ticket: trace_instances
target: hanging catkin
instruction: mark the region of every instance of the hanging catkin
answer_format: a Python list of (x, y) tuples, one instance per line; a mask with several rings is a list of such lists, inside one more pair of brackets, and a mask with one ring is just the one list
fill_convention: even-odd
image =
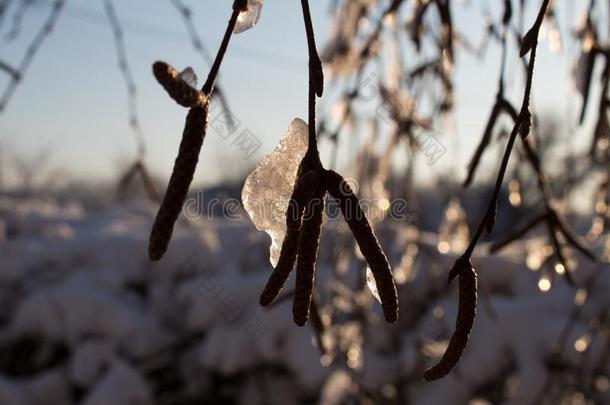
[(318, 252), (321, 227), (323, 221), (324, 205), (324, 198), (326, 194), (326, 189), (321, 183), (316, 190), (314, 195), (307, 207), (304, 215), (298, 242), (298, 250), (297, 269), (295, 289), (295, 297), (293, 303), (293, 320), (298, 326), (302, 326), (308, 321), (315, 275), (315, 269)]
[(398, 298), (393, 276), (387, 258), (383, 252), (366, 216), (361, 207), (358, 199), (342, 176), (331, 170), (327, 170), (325, 176), (326, 184), (328, 191), (338, 202), (342, 213), (359, 246), (361, 252), (368, 264), (375, 279), (386, 320), (390, 322), (396, 322), (398, 315)]
[(176, 69), (166, 63), (158, 61), (153, 64), (153, 73), (157, 80), (167, 92), (171, 98), (179, 104), (185, 107), (204, 107), (206, 104), (208, 99), (205, 94), (189, 85), (180, 75)]
[(319, 173), (315, 171), (309, 171), (298, 178), (288, 205), (286, 215), (286, 223), (287, 227), (286, 234), (282, 243), (280, 255), (277, 264), (266, 285), (260, 297), (259, 301), (261, 306), (268, 306), (275, 300), (289, 276), (294, 266), (296, 260), (300, 229), (304, 211), (319, 183)]
[[(214, 85), (231, 38), (242, 12), (248, 11), (248, 0), (234, 0), (230, 19), (218, 51), (201, 91), (195, 89), (183, 78), (184, 74), (180, 74), (172, 67), (162, 62), (154, 63), (153, 72), (159, 81), (173, 99), (179, 103), (191, 107), (187, 116), (178, 155), (175, 161), (173, 170), (166, 193), (154, 222), (149, 241), (149, 256), (151, 260), (159, 260), (165, 252), (172, 235), (174, 225), (183, 206), (198, 160), (199, 155), (207, 129), (209, 98), (213, 91)], [(193, 72), (184, 71), (189, 76), (193, 76)]]
[(467, 345), (470, 332), (472, 328), (476, 314), (477, 294), (477, 278), (476, 273), (472, 265), (468, 259), (461, 258), (456, 261), (450, 273), (450, 280), (456, 276), (459, 276), (459, 308), (454, 332), (451, 338), (448, 346), (443, 356), (438, 364), (428, 369), (424, 374), (424, 379), (428, 381), (439, 379), (445, 376), (455, 367)]
[(165, 252), (172, 235), (174, 225), (180, 213), (195, 171), (207, 124), (208, 114), (207, 108), (196, 107), (189, 110), (186, 120), (178, 155), (175, 161), (173, 170), (166, 193), (153, 225), (149, 241), (149, 256), (151, 260), (159, 260)]

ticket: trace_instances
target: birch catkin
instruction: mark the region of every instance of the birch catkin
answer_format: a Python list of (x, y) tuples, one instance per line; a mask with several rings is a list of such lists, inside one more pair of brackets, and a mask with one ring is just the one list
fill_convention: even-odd
[(201, 92), (194, 89), (170, 66), (161, 62), (157, 63), (153, 66), (153, 72), (159, 81), (174, 100), (183, 105), (191, 107), (187, 116), (178, 155), (175, 161), (173, 170), (166, 193), (154, 222), (149, 241), (149, 256), (151, 260), (159, 260), (165, 252), (172, 235), (174, 225), (180, 213), (195, 171), (206, 130), (208, 117), (209, 96), (212, 92), (220, 68), (241, 11), (247, 10), (248, 0), (234, 0), (231, 16), (220, 46)]
[(159, 260), (165, 252), (172, 235), (174, 225), (180, 213), (195, 171), (198, 160), (200, 150), (202, 146), (208, 119), (207, 105), (206, 108), (195, 107), (190, 110), (187, 116), (178, 155), (175, 161), (173, 170), (166, 193), (153, 225), (149, 241), (149, 258), (154, 261)]
[(171, 98), (179, 104), (185, 107), (205, 107), (208, 97), (200, 91), (190, 86), (180, 75), (176, 69), (166, 63), (158, 61), (153, 64), (153, 73), (157, 80), (167, 92)]
[(472, 328), (476, 314), (477, 292), (477, 278), (475, 270), (469, 260), (461, 258), (455, 263), (450, 275), (450, 279), (459, 275), (459, 307), (455, 329), (448, 346), (443, 356), (438, 364), (428, 369), (423, 376), (425, 380), (430, 381), (442, 378), (448, 374), (455, 366), (458, 362), (467, 345), (470, 332)]
[(375, 279), (385, 317), (388, 322), (396, 322), (398, 315), (398, 299), (395, 285), (389, 263), (370, 225), (365, 213), (362, 209), (358, 199), (351, 189), (349, 185), (340, 175), (333, 171), (327, 170), (325, 176), (326, 184), (328, 191), (338, 202), (343, 215), (359, 246), (360, 250), (368, 264)]
[(294, 266), (297, 256), (297, 251), (303, 213), (319, 183), (319, 173), (315, 171), (309, 171), (300, 177), (295, 184), (293, 192), (287, 208), (286, 217), (287, 230), (283, 241), (279, 258), (277, 264), (266, 285), (260, 297), (259, 302), (261, 306), (268, 306), (274, 301), (286, 282)]
[(313, 287), (315, 276), (315, 269), (318, 252), (321, 227), (323, 221), (325, 189), (323, 185), (319, 185), (304, 214), (304, 215), (298, 242), (298, 250), (297, 269), (295, 289), (295, 297), (293, 303), (293, 320), (298, 326), (302, 326), (308, 321), (312, 295)]

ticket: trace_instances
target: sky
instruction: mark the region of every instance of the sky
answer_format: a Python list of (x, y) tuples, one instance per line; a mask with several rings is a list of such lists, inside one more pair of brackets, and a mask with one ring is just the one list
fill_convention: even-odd
[[(44, 152), (49, 153), (51, 166), (63, 169), (65, 175), (80, 179), (113, 180), (137, 152), (128, 123), (126, 91), (117, 63), (113, 38), (101, 0), (70, 0), (54, 31), (43, 46), (7, 108), (0, 116), (0, 157), (31, 159)], [(261, 148), (246, 159), (235, 144), (210, 131), (205, 141), (195, 179), (195, 183), (212, 184), (254, 166), (261, 157), (271, 151), (293, 118), (307, 116), (307, 49), (300, 7), (297, 1), (267, 0), (258, 26), (232, 38), (227, 55), (223, 63), (219, 82), (227, 95), (233, 113), (240, 123), (238, 131), (247, 130), (261, 142)], [(202, 83), (209, 68), (192, 48), (180, 16), (168, 0), (115, 0), (114, 4), (124, 29), (127, 54), (137, 87), (137, 104), (147, 150), (146, 163), (162, 178), (168, 178), (179, 144), (186, 111), (169, 99), (152, 75), (151, 64), (161, 59), (180, 69), (192, 66)], [(455, 72), (456, 84), (455, 136), (441, 138), (450, 152), (429, 171), (453, 170), (462, 173), (483, 129), (495, 95), (500, 53), (496, 47), (491, 47), (482, 62), (464, 53), (459, 54)], [(551, 111), (563, 118), (581, 104), (568, 79), (571, 65), (569, 40), (560, 54), (551, 53), (548, 41), (543, 41), (538, 60), (533, 96), (535, 104), (542, 112)], [(194, 11), (193, 17), (201, 37), (211, 53), (215, 54), (230, 14), (230, 0), (185, 1)], [(3, 37), (10, 25), (7, 19), (0, 34), (0, 60), (15, 64), (48, 13), (51, 0), (39, 0), (26, 14), (21, 35), (12, 42)], [(489, 2), (472, 0), (469, 7), (455, 6), (455, 17), (465, 36), (476, 44), (483, 27), (480, 5)], [(329, 0), (310, 1), (319, 48), (323, 47), (330, 31)], [(509, 74), (508, 95), (518, 103), (523, 91), (521, 76)], [(557, 11), (560, 22), (568, 19), (573, 27), (574, 16), (585, 2), (578, 1), (568, 9), (561, 7)], [(586, 146), (589, 135), (586, 128), (575, 132), (575, 145)], [(509, 58), (509, 73), (519, 68), (513, 49), (513, 58)], [(6, 77), (0, 77), (0, 89), (6, 84)], [(493, 163), (496, 156), (486, 158)]]

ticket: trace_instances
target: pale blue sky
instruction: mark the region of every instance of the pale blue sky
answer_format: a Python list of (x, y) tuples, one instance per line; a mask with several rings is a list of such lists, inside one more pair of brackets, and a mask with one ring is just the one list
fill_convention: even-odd
[[(119, 162), (127, 160), (136, 153), (127, 120), (125, 88), (117, 67), (114, 45), (101, 0), (70, 0), (52, 35), (44, 45), (0, 120), (0, 146), (3, 154), (31, 156), (44, 149), (52, 150), (53, 165), (64, 168), (75, 177), (111, 179), (117, 175)], [(240, 152), (212, 133), (206, 139), (196, 176), (197, 183), (211, 183), (240, 166), (253, 166), (263, 154), (270, 152), (293, 117), (306, 118), (307, 65), (305, 37), (299, 1), (267, 0), (259, 23), (254, 29), (233, 37), (222, 68), (221, 80), (235, 114), (245, 126), (264, 143), (258, 153), (245, 162), (241, 159)], [(207, 68), (192, 48), (179, 15), (167, 0), (115, 0), (115, 6), (124, 25), (129, 61), (137, 82), (139, 113), (148, 148), (147, 161), (159, 175), (168, 177), (178, 147), (186, 111), (169, 99), (151, 75), (151, 64), (156, 60), (163, 60), (179, 68), (193, 66), (201, 82), (207, 74)], [(459, 170), (463, 170), (480, 135), (495, 94), (500, 50), (492, 46), (483, 64), (466, 55), (459, 57), (456, 72), (456, 115), (459, 138), (441, 138), (452, 154), (430, 170), (443, 170), (461, 159)], [(570, 66), (564, 54), (556, 55), (549, 52), (548, 42), (544, 42), (537, 66), (534, 94), (537, 105), (542, 111), (553, 110), (562, 116), (571, 107), (577, 107), (581, 104), (566, 79)], [(216, 52), (230, 12), (230, 0), (186, 1), (195, 10), (194, 19), (204, 41), (212, 53)], [(27, 14), (22, 37), (11, 44), (0, 38), (0, 59), (15, 63), (20, 59), (25, 45), (46, 16), (49, 2), (45, 0)], [(454, 7), (458, 25), (469, 39), (476, 42), (482, 29), (479, 2), (473, 0), (471, 8), (462, 13), (461, 6)], [(328, 0), (313, 0), (311, 6), (320, 49), (329, 33)], [(520, 75), (508, 83), (508, 93), (515, 101), (521, 97), (522, 85)], [(517, 69), (515, 53), (510, 56), (509, 71)], [(588, 133), (579, 137), (581, 145), (588, 142)], [(559, 14), (561, 22), (567, 18), (562, 7)], [(0, 77), (0, 85), (4, 86), (5, 78)]]

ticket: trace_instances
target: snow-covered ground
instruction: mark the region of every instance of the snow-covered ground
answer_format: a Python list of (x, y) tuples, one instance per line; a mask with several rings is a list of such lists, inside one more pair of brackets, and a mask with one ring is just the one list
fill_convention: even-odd
[[(525, 257), (544, 250), (535, 239), (515, 244), (498, 256), (486, 255), (484, 245), (474, 263), (481, 279), (478, 315), (468, 349), (455, 372), (440, 382), (424, 383), (420, 373), (440, 356), (451, 333), (457, 309), (456, 286), (446, 286), (447, 273), (455, 257), (437, 253), (438, 236), (394, 224), (379, 228), (380, 238), (398, 274), (401, 317), (394, 326), (384, 323), (379, 306), (364, 283), (365, 266), (354, 252), (351, 237), (337, 219), (324, 226), (317, 282), (328, 352), (322, 357), (311, 326), (300, 328), (292, 324), (291, 299), (284, 299), (269, 310), (258, 307), (258, 297), (270, 272), (267, 235), (255, 230), (248, 220), (206, 219), (179, 222), (166, 256), (156, 264), (148, 261), (146, 245), (156, 206), (139, 200), (89, 212), (78, 204), (0, 194), (0, 404), (188, 404), (237, 402), (242, 404), (343, 403), (362, 397), (378, 403), (451, 404), (479, 403), (532, 404), (551, 394), (571, 402), (580, 395), (600, 403), (610, 403), (608, 331), (610, 275), (608, 262), (591, 263), (578, 256), (577, 287), (572, 287), (550, 269), (529, 270)], [(285, 291), (291, 291), (293, 278), (289, 279)], [(409, 249), (412, 259), (401, 257)]]

